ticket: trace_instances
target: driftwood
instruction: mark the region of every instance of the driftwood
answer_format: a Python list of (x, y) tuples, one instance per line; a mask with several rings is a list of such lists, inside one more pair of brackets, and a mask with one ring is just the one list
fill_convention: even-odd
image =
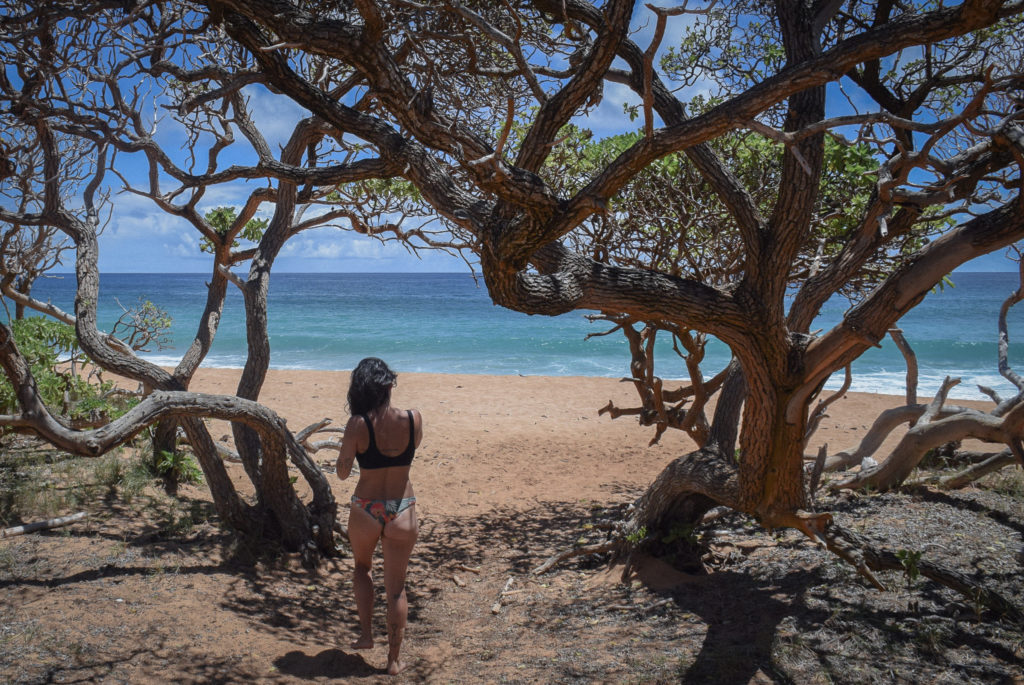
[(71, 515), (44, 520), (0, 530), (0, 538), (6, 538), (29, 533), (41, 530), (65, 526), (83, 519), (87, 516), (86, 512), (79, 512)]
[(927, 477), (906, 481), (907, 486), (918, 486), (933, 485), (944, 490), (950, 490), (964, 487), (984, 476), (1016, 462), (1016, 457), (1008, 447), (1001, 452), (996, 453), (981, 461), (973, 464), (953, 475), (942, 477)]
[(620, 544), (614, 540), (606, 543), (576, 548), (553, 555), (533, 570), (532, 574), (539, 575), (544, 573), (556, 565), (571, 558), (579, 556), (586, 556), (613, 551), (619, 548)]
[(906, 405), (913, 405), (917, 403), (918, 367), (916, 355), (904, 336), (901, 329), (894, 328), (889, 330), (890, 336), (903, 356), (907, 366), (906, 381)]
[[(832, 489), (869, 487), (880, 491), (900, 486), (929, 451), (944, 444), (970, 438), (1007, 446), (1007, 450), (996, 454), (968, 453), (960, 455), (973, 464), (955, 475), (942, 478), (921, 478), (907, 484), (916, 486), (934, 484), (944, 489), (960, 488), (1015, 461), (1024, 468), (1024, 379), (1011, 369), (1008, 358), (1009, 344), (1007, 316), (1010, 309), (1024, 299), (1024, 261), (1018, 260), (1021, 285), (1003, 301), (998, 317), (998, 372), (1015, 386), (1018, 394), (1004, 401), (992, 388), (978, 386), (979, 390), (990, 397), (997, 405), (991, 412), (946, 405), (946, 395), (960, 380), (947, 377), (928, 406), (916, 404), (918, 368), (915, 355), (899, 329), (888, 331), (904, 356), (907, 366), (907, 385), (906, 406), (886, 410), (879, 415), (859, 445), (826, 458), (823, 470), (832, 471), (862, 465), (859, 473), (834, 485)], [(908, 423), (910, 428), (887, 458), (880, 463), (867, 461), (896, 427)]]
[[(869, 487), (879, 490), (887, 490), (902, 484), (928, 451), (949, 442), (969, 437), (995, 443), (1007, 444), (1014, 453), (1021, 459), (1019, 447), (1021, 424), (1024, 423), (1024, 403), (1018, 405), (1003, 417), (967, 409), (943, 416), (941, 410), (947, 394), (960, 380), (947, 377), (932, 402), (915, 424), (903, 437), (886, 460), (834, 485), (832, 489)], [(984, 475), (980, 470), (976, 470), (977, 476)]]

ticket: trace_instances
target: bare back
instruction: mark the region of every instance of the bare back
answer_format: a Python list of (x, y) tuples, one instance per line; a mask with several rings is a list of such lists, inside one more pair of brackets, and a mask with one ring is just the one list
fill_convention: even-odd
[[(410, 412), (389, 407), (379, 414), (352, 417), (348, 422), (339, 459), (338, 473), (341, 477), (343, 462), (347, 461), (350, 468), (352, 459), (367, 452), (371, 447), (371, 441), (375, 443), (376, 452), (385, 459), (403, 454), (410, 446)], [(358, 497), (372, 499), (400, 499), (414, 496), (409, 476), (412, 466), (399, 465), (381, 468), (360, 468), (359, 479), (353, 494)], [(418, 411), (411, 410), (413, 448), (418, 447), (422, 439), (422, 417)], [(372, 420), (372, 434), (366, 423), (366, 419)]]

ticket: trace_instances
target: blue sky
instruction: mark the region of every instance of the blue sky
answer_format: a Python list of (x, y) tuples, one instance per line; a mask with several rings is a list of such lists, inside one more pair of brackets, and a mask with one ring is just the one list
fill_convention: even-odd
[[(112, 195), (113, 208), (110, 220), (100, 238), (100, 271), (107, 273), (155, 272), (190, 273), (209, 273), (213, 257), (200, 251), (198, 233), (185, 221), (162, 212), (150, 200), (129, 193)], [(381, 242), (353, 232), (334, 228), (323, 228), (305, 232), (286, 244), (275, 263), (275, 272), (456, 272), (469, 270), (462, 259), (439, 251), (423, 250), (417, 256), (400, 244)], [(294, 124), (307, 113), (288, 99), (257, 88), (249, 89), (255, 121), (274, 150), (284, 142)], [(601, 136), (637, 128), (642, 122), (631, 122), (623, 113), (623, 103), (637, 104), (637, 97), (623, 85), (607, 83), (602, 103), (588, 116), (575, 122)], [(210, 189), (198, 207), (202, 212), (223, 205), (239, 206), (253, 187), (239, 184)], [(961, 271), (1011, 271), (1016, 269), (1001, 252), (982, 257), (963, 266)], [(179, 146), (183, 136), (181, 127), (167, 116), (157, 127), (157, 137), (170, 151)], [(145, 170), (140, 156), (123, 158), (128, 177), (135, 183), (145, 183)], [(672, 18), (661, 49), (676, 43), (686, 17)], [(650, 42), (652, 24), (638, 22), (636, 40), (643, 48)], [(69, 254), (62, 271), (73, 271), (73, 256)], [(234, 159), (227, 158), (223, 166), (238, 160), (244, 164), (246, 154), (242, 152)], [(647, 13), (637, 12), (638, 18), (649, 17)]]

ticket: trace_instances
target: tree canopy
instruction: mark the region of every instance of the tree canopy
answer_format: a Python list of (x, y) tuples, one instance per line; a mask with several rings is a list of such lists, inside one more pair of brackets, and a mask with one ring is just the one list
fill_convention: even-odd
[[(7, 123), (4, 191), (27, 200), (0, 209), (0, 221), (27, 228), (56, 226), (77, 243), (80, 302), (76, 313), (79, 338), (100, 364), (168, 391), (181, 391), (208, 346), (231, 264), (250, 264), (244, 284), (250, 355), (237, 396), (255, 401), (268, 363), (265, 300), (270, 269), (283, 244), (307, 227), (332, 223), (426, 247), (471, 251), (495, 304), (542, 316), (582, 310), (720, 338), (735, 355), (702, 448), (679, 463), (651, 516), (680, 512), (679, 498), (692, 498), (691, 516), (718, 502), (752, 514), (768, 526), (793, 526), (820, 535), (829, 519), (805, 514), (803, 454), (810, 405), (828, 377), (880, 341), (894, 323), (956, 266), (1024, 238), (1019, 166), (1024, 156), (1021, 99), (1021, 1), (969, 0), (956, 4), (834, 1), (697, 3), (662, 9), (628, 0), (514, 0), (507, 3), (391, 0), (241, 0), (96, 2), (4, 3), (2, 113)], [(147, 161), (146, 185), (124, 177), (125, 186), (190, 224), (214, 249), (211, 305), (190, 351), (172, 376), (115, 353), (97, 335), (88, 303), (96, 270), (97, 193), (118, 158), (142, 154)], [(276, 152), (254, 124), (246, 97), (255, 87), (287, 99), (307, 113)], [(197, 210), (207, 190), (219, 184), (260, 179), (226, 229)], [(584, 143), (588, 118), (630, 92), (614, 138)], [(186, 130), (184, 163), (169, 154), (154, 132), (148, 103)], [(235, 435), (253, 481), (277, 482), (282, 472), (261, 473), (259, 439), (241, 428)], [(855, 296), (856, 304), (828, 331), (810, 330), (823, 304), (837, 292)], [(265, 202), (273, 209), (254, 247), (238, 250), (235, 241)], [(426, 212), (440, 222), (408, 231), (400, 220)], [(269, 502), (280, 520), (295, 508), (293, 496)], [(42, 150), (33, 170), (12, 161), (29, 149)], [(244, 142), (247, 151), (228, 164), (225, 151)]]

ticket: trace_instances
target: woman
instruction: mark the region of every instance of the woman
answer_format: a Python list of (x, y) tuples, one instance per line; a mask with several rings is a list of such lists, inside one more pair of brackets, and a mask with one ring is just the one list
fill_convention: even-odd
[(359, 478), (351, 500), (348, 533), (354, 559), (353, 587), (360, 621), (360, 636), (351, 646), (356, 649), (373, 648), (372, 619), (374, 596), (371, 572), (374, 551), (379, 540), (382, 546), (384, 582), (387, 597), (388, 673), (394, 675), (403, 669), (399, 654), (406, 624), (408, 607), (405, 589), (405, 580), (409, 557), (419, 534), (413, 489), (409, 478), (410, 466), (422, 436), (422, 418), (417, 410), (400, 410), (390, 405), (391, 392), (397, 377), (381, 359), (368, 358), (361, 361), (352, 372), (348, 394), (348, 403), (351, 416), (346, 427), (336, 466), (337, 476), (343, 480), (350, 476), (354, 459), (359, 463)]

